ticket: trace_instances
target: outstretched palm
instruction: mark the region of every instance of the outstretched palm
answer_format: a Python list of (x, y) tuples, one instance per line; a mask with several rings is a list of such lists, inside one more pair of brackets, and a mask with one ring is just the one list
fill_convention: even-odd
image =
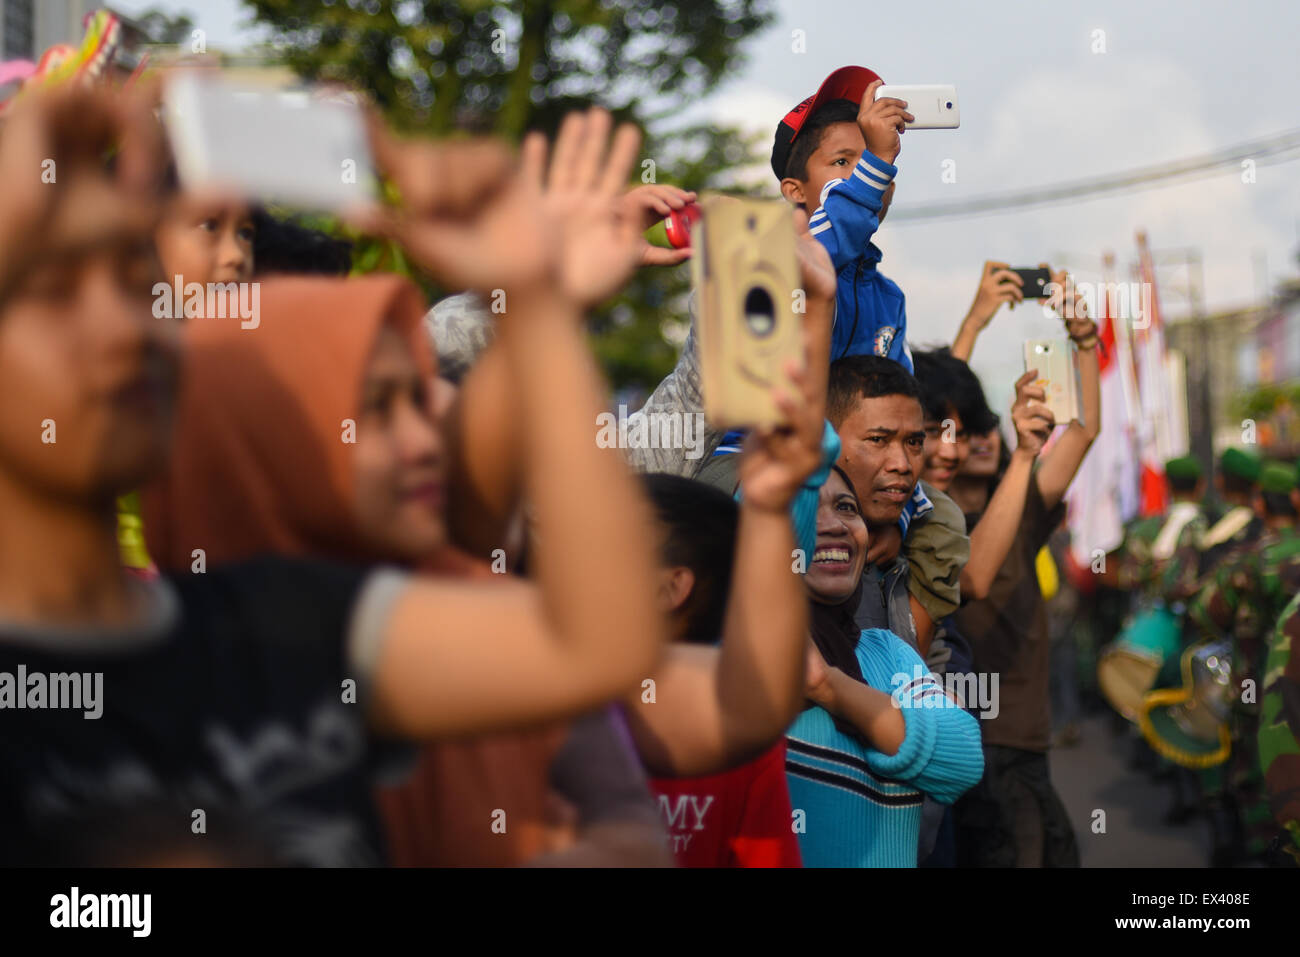
[[(610, 144), (611, 116), (604, 110), (594, 109), (584, 113), (569, 114), (559, 130), (542, 199), (544, 214), (555, 240), (553, 252), (558, 280), (565, 293), (583, 306), (594, 306), (614, 294), (628, 279), (641, 258), (641, 227), (620, 201), (640, 143), (640, 133), (630, 124), (619, 128)], [(544, 160), (545, 148), (539, 137), (527, 143), (529, 172), (540, 184), (541, 168), (534, 163)]]

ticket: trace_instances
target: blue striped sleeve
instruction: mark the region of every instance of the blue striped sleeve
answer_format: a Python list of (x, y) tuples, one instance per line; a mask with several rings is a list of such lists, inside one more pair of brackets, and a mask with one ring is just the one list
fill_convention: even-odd
[(892, 632), (873, 629), (864, 632), (858, 648), (859, 661), (869, 684), (891, 694), (903, 715), (906, 730), (904, 740), (897, 753), (891, 756), (872, 750), (867, 757), (874, 771), (918, 788), (940, 803), (950, 804), (980, 780), (984, 766), (979, 722), (948, 697), (915, 650)]
[(809, 217), (809, 230), (827, 249), (837, 272), (862, 254), (878, 228), (883, 195), (897, 173), (897, 167), (878, 158), (865, 149), (849, 176), (843, 179), (832, 179), (823, 188), (818, 207)]

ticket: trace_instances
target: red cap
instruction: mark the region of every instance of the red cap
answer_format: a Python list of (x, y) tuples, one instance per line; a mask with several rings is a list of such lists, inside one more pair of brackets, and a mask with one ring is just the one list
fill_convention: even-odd
[(880, 78), (876, 73), (864, 67), (848, 66), (836, 70), (827, 77), (814, 95), (801, 102), (788, 113), (778, 126), (771, 158), (773, 170), (778, 179), (784, 178), (786, 166), (794, 141), (808, 117), (823, 105), (836, 100), (846, 100), (859, 104), (868, 87)]

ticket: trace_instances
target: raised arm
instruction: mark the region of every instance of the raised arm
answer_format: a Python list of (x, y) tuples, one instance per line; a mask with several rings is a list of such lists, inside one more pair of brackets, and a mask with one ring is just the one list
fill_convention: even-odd
[(971, 532), (971, 556), (962, 573), (962, 596), (975, 601), (986, 597), (1015, 540), (1022, 518), (1034, 463), (1054, 425), (1051, 413), (1041, 402), (1046, 396), (1040, 387), (1033, 385), (1037, 370), (1028, 370), (1015, 384), (1016, 400), (1011, 412), (1017, 436), (1017, 446), (1011, 457), (1011, 462), (982, 516)]
[(597, 448), (593, 430), (606, 392), (582, 333), (581, 308), (611, 293), (636, 264), (638, 230), (616, 212), (616, 200), (640, 145), (635, 128), (621, 128), (606, 156), (611, 118), (606, 112), (566, 117), (558, 138), (546, 193), (542, 191), (546, 143), (535, 135), (525, 142), (521, 175), (479, 200), (459, 221), (417, 223), (407, 236), (427, 268), (481, 293), (503, 287), (507, 301), (499, 333), (509, 364), (521, 440), (526, 492), (536, 513), (536, 587), (514, 582), (410, 584), (394, 599), (373, 654), (373, 720), (382, 728), (410, 736), (442, 735), (514, 725), (581, 711), (616, 696), (652, 669), (664, 635), (664, 623), (653, 602), (653, 539), (648, 508), (616, 451)]
[(899, 132), (912, 117), (900, 100), (890, 98), (874, 99), (876, 89), (881, 83), (877, 80), (867, 88), (861, 101), (857, 121), (867, 148), (857, 157), (847, 155), (843, 158), (854, 165), (848, 177), (827, 181), (820, 196), (804, 196), (797, 180), (789, 178), (782, 181), (783, 194), (812, 211), (810, 215), (811, 232), (829, 252), (834, 269), (838, 271), (861, 255), (877, 230), (884, 196), (898, 170), (893, 164), (902, 148)]
[(800, 397), (786, 397), (779, 403), (792, 427), (752, 432), (740, 461), (740, 516), (722, 646), (673, 645), (657, 675), (655, 703), (644, 702), (639, 692), (628, 697), (629, 714), (642, 758), (657, 775), (688, 776), (710, 773), (745, 761), (771, 745), (789, 725), (803, 698), (803, 645), (808, 628), (807, 602), (801, 577), (795, 570), (795, 542), (790, 513), (791, 502), (822, 463), (827, 339), (834, 298), (834, 277), (826, 252), (807, 235), (802, 211), (794, 212), (801, 237), (803, 278), (809, 308), (805, 318), (807, 365), (803, 372), (792, 371)]
[(980, 280), (975, 297), (967, 314), (963, 319), (957, 336), (951, 348), (952, 355), (969, 363), (978, 336), (992, 319), (1003, 303), (1008, 303), (1012, 308), (1023, 300), (1022, 281), (1017, 273), (1012, 272), (1006, 263), (987, 261), (983, 265)]
[(1052, 449), (1043, 459), (1037, 473), (1036, 480), (1046, 508), (1051, 510), (1061, 501), (1100, 430), (1101, 408), (1099, 366), (1096, 349), (1099, 342), (1096, 324), (1087, 316), (1087, 303), (1076, 295), (1072, 281), (1063, 270), (1052, 276), (1055, 294), (1048, 304), (1062, 311), (1070, 337), (1078, 349), (1078, 360), (1085, 422), (1072, 421), (1058, 438)]

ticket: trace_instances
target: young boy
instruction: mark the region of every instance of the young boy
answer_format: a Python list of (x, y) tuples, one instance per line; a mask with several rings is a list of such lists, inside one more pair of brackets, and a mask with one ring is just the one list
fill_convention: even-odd
[(891, 98), (873, 99), (882, 81), (873, 71), (852, 65), (832, 72), (814, 95), (791, 110), (777, 128), (771, 159), (784, 198), (809, 212), (810, 232), (827, 248), (838, 276), (837, 313), (832, 334), (832, 359), (863, 353), (892, 358), (913, 370), (906, 339), (906, 318), (903, 292), (876, 268), (883, 255), (871, 240), (888, 211), (895, 190), (896, 165), (904, 124), (914, 118), (903, 101)]

